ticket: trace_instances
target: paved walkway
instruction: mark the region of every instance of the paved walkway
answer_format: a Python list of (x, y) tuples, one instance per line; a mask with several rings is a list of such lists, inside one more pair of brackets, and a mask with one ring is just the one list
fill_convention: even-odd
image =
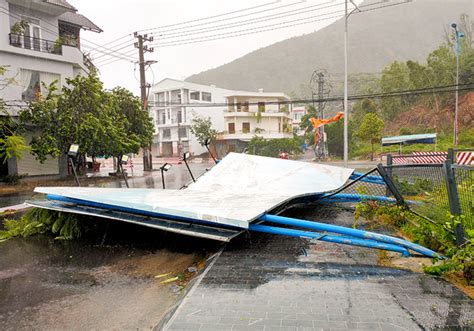
[[(193, 288), (183, 301), (164, 329), (173, 330), (349, 330), (392, 330), (472, 327), (474, 318), (474, 302), (444, 280), (429, 276), (377, 265), (378, 254), (375, 250), (319, 242), (311, 243), (303, 239), (257, 234), (230, 243), (221, 255)], [(316, 211), (292, 210), (291, 216), (330, 222), (336, 224), (350, 226), (353, 220), (351, 213), (322, 207)]]

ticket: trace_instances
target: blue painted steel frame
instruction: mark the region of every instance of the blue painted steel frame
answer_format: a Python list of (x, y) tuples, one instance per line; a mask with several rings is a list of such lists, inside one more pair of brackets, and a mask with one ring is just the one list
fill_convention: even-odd
[(435, 252), (420, 245), (398, 238), (376, 233), (334, 225), (285, 217), (265, 214), (261, 219), (262, 221), (305, 228), (320, 231), (330, 232), (357, 238), (395, 245), (409, 249), (426, 256), (434, 258), (443, 259), (444, 257)]
[(277, 227), (259, 224), (249, 224), (249, 230), (253, 231), (260, 232), (297, 237), (303, 237), (334, 243), (373, 248), (392, 251), (400, 253), (407, 258), (410, 254), (406, 248), (391, 244), (379, 242), (372, 240), (365, 240), (352, 237), (339, 236), (300, 230)]
[[(250, 224), (248, 230), (297, 237), (303, 237), (315, 239), (328, 242), (351, 245), (380, 249), (398, 252), (406, 256), (410, 255), (408, 249), (433, 258), (443, 259), (443, 257), (435, 252), (421, 246), (402, 239), (380, 234), (328, 224), (285, 217), (265, 214), (257, 221), (293, 226), (320, 231), (336, 233), (340, 235), (331, 235), (324, 233), (293, 229), (284, 228), (259, 224)], [(210, 222), (205, 222), (193, 219), (148, 212), (117, 206), (64, 197), (55, 195), (47, 195), (47, 199), (52, 200), (74, 203), (82, 205), (104, 209), (109, 209), (148, 216), (152, 216), (185, 221), (192, 223), (203, 223), (217, 225)], [(227, 227), (220, 224), (216, 227)]]

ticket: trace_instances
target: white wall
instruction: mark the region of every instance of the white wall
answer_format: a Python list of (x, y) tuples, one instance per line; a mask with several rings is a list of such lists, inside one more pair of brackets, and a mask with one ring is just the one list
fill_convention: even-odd
[[(175, 94), (170, 91), (181, 90), (181, 103), (201, 104), (218, 103), (224, 105), (226, 101), (225, 96), (232, 91), (216, 87), (191, 83), (169, 79), (165, 79), (152, 87), (150, 93), (150, 101), (158, 102), (157, 93), (165, 92), (165, 102), (169, 102), (176, 99)], [(212, 127), (219, 132), (225, 131), (224, 118), (223, 114), (226, 109), (226, 106), (212, 107), (208, 107), (188, 106), (180, 108), (174, 107), (151, 107), (150, 114), (154, 121), (155, 125), (155, 133), (158, 128), (160, 131), (160, 137), (163, 126), (156, 127), (157, 113), (157, 109), (173, 109), (172, 117), (175, 116), (177, 110), (182, 108), (185, 113), (183, 126), (188, 125), (189, 151), (197, 155), (208, 151), (197, 142), (196, 137), (190, 133), (189, 127), (192, 123), (192, 119), (198, 116), (206, 118), (211, 117)], [(211, 93), (212, 99), (210, 102), (201, 100), (190, 100), (188, 94), (195, 91)], [(171, 140), (165, 141), (178, 141), (177, 130), (176, 123), (171, 128)], [(182, 141), (188, 140), (185, 138), (181, 138)]]

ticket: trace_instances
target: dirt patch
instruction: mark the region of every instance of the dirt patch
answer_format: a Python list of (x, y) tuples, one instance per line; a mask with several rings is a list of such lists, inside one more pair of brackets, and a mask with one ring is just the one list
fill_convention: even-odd
[[(393, 120), (386, 123), (386, 131), (395, 134), (399, 133), (400, 128), (419, 128), (435, 130), (436, 132), (453, 130), (452, 128), (454, 117), (454, 106), (450, 107), (446, 107), (437, 111), (436, 109), (430, 109), (419, 105), (413, 107), (409, 110), (398, 114)], [(470, 92), (460, 97), (459, 104), (459, 112), (458, 116), (460, 128), (472, 128), (474, 121), (474, 92)]]
[[(182, 278), (189, 268), (196, 268), (196, 270), (205, 256), (198, 254), (186, 254), (170, 252), (165, 250), (160, 251), (149, 255), (128, 258), (120, 261), (109, 267), (111, 271), (125, 274), (131, 277), (142, 278), (154, 278), (162, 275), (169, 274), (169, 278), (174, 277), (178, 277)], [(159, 277), (155, 279), (163, 280), (164, 277)]]

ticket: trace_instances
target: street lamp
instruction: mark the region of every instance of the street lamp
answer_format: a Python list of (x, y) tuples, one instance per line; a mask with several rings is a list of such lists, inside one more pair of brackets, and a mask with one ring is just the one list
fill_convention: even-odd
[(455, 147), (458, 145), (458, 96), (459, 74), (459, 66), (460, 44), (460, 38), (464, 37), (463, 33), (457, 29), (457, 24), (452, 22), (451, 26), (454, 30), (455, 32), (456, 44), (456, 79), (455, 102), (455, 112), (453, 129), (454, 141), (453, 143)]
[(127, 181), (127, 176), (123, 168), (123, 164), (125, 164), (128, 162), (129, 158), (129, 156), (127, 155), (122, 155), (122, 156), (118, 163), (119, 169), (121, 172), (127, 188), (129, 188), (128, 179)]
[(78, 178), (73, 158), (76, 158), (77, 155), (79, 150), (79, 145), (77, 144), (71, 144), (70, 146), (67, 154), (69, 162), (70, 162), (73, 172), (77, 186), (81, 187), (80, 186), (80, 183)]
[(171, 164), (167, 163), (164, 164), (159, 168), (161, 172), (162, 180), (162, 186), (164, 190), (165, 188), (165, 183), (164, 176), (164, 172), (167, 172), (172, 166)]
[(355, 8), (350, 12), (348, 12), (348, 0), (345, 0), (345, 19), (344, 42), (344, 152), (343, 150), (344, 156), (344, 167), (348, 168), (348, 19), (351, 14), (355, 11), (361, 11), (357, 5), (352, 1), (354, 0), (349, 0)]

